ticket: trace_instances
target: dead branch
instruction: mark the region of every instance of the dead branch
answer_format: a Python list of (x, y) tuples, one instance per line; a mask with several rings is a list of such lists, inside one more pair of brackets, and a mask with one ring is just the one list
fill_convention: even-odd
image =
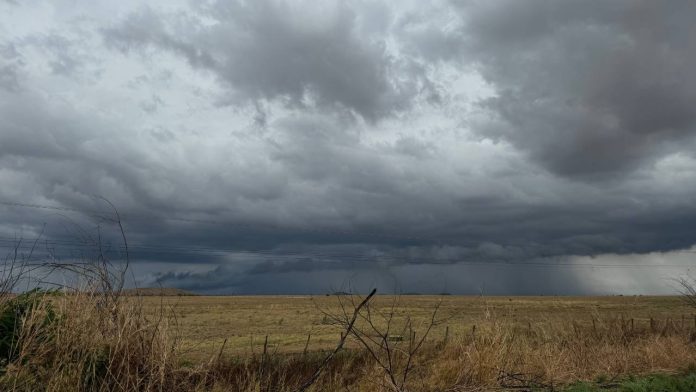
[(312, 376), (298, 389), (298, 392), (304, 391), (316, 382), (324, 369), (337, 353), (342, 349), (347, 337), (351, 332), (361, 310), (371, 299), (377, 292), (376, 288), (371, 291), (369, 295), (365, 297), (355, 309), (352, 317), (346, 327), (345, 333), (342, 333), (338, 344), (334, 350), (328, 355), (324, 359)]

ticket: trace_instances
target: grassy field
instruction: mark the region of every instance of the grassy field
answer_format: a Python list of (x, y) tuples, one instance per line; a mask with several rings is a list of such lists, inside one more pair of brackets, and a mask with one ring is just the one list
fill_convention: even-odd
[[(301, 391), (408, 392), (520, 390), (535, 391), (584, 391), (607, 390), (634, 391), (692, 390), (696, 368), (696, 316), (678, 297), (541, 297), (377, 296), (354, 312), (361, 299), (349, 296), (289, 297), (124, 296), (104, 290), (70, 292), (34, 291), (18, 295), (0, 296), (0, 390), (21, 392), (104, 391), (261, 391), (296, 392)], [(349, 331), (344, 348), (337, 347), (341, 330)]]
[(610, 382), (603, 381), (592, 383), (580, 383), (567, 387), (564, 392), (692, 392), (696, 390), (696, 373), (688, 373), (690, 374), (668, 375), (651, 375), (640, 377), (628, 377), (627, 379)]
[[(302, 352), (310, 335), (309, 350), (331, 349), (339, 339), (340, 329), (331, 324), (322, 312), (341, 313), (337, 296), (172, 296), (167, 297), (144, 297), (145, 304), (151, 314), (163, 304), (176, 316), (183, 355), (196, 359), (218, 354), (224, 342), (226, 354), (243, 356), (261, 352), (267, 335), (268, 349), (279, 353)], [(651, 317), (655, 329), (669, 320), (677, 326), (687, 328), (695, 325), (694, 312), (678, 297), (621, 296), (601, 297), (496, 297), (472, 296), (376, 296), (375, 306), (388, 307), (396, 300), (395, 313), (401, 321), (406, 317), (413, 319), (416, 325), (425, 323), (430, 317), (435, 306), (440, 302), (439, 316), (447, 320), (434, 328), (429, 338), (435, 341), (444, 339), (446, 332), (452, 340), (471, 334), (474, 328), (492, 320), (512, 328), (546, 331), (571, 327), (573, 322), (586, 327), (591, 325), (594, 318), (599, 323), (614, 319), (633, 320), (634, 327), (649, 326)]]

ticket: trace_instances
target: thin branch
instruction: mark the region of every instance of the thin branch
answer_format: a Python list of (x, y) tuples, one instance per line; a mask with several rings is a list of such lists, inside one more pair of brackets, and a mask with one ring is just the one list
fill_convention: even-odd
[(359, 305), (355, 309), (352, 317), (346, 328), (346, 332), (341, 334), (341, 339), (336, 347), (322, 362), (315, 372), (298, 390), (298, 392), (304, 391), (316, 382), (324, 369), (332, 359), (342, 348), (345, 343), (347, 337), (352, 330), (359, 313), (363, 306), (367, 304), (376, 293), (376, 288), (374, 288), (367, 297), (365, 297)]

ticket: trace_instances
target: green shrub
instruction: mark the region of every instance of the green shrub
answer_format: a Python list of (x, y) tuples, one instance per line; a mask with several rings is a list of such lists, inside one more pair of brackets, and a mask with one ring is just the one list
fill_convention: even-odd
[(666, 392), (691, 392), (696, 391), (696, 373), (692, 373), (685, 375), (654, 375), (639, 377), (631, 377), (616, 384), (609, 386), (602, 383), (579, 383), (572, 386), (565, 390), (567, 392)]
[(38, 327), (42, 329), (40, 339), (48, 339), (49, 337), (45, 332), (44, 328), (51, 324), (56, 320), (56, 316), (50, 303), (44, 301), (45, 296), (54, 292), (36, 289), (30, 291), (23, 293), (9, 300), (0, 306), (0, 373), (2, 373), (6, 365), (16, 360), (22, 346), (21, 337), (21, 333), (24, 321), (34, 312), (38, 310), (41, 303), (44, 313)]

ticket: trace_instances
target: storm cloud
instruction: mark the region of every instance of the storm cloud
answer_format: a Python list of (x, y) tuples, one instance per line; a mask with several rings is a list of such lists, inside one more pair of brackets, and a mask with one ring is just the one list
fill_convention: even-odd
[[(530, 156), (550, 170), (563, 176), (592, 177), (610, 174), (622, 175), (668, 154), (684, 150), (684, 144), (693, 145), (696, 119), (693, 103), (696, 95), (696, 26), (688, 21), (696, 10), (696, 5), (690, 1), (675, 1), (667, 7), (648, 1), (619, 1), (613, 2), (573, 1), (559, 2), (535, 0), (526, 2), (507, 1), (485, 2), (470, 2), (454, 8), (461, 16), (461, 27), (454, 32), (455, 37), (443, 37), (441, 45), (445, 46), (453, 41), (461, 43), (456, 54), (461, 61), (473, 63), (477, 70), (496, 90), (495, 96), (479, 102), (495, 120), (476, 129), (484, 137), (501, 138), (528, 152)], [(426, 45), (438, 44), (438, 40), (425, 40)]]
[(577, 293), (670, 292), (669, 278), (688, 271), (696, 226), (696, 141), (696, 33), (693, 2), (591, 1), (489, 1), (392, 4), (378, 1), (316, 3), (268, 0), (141, 3), (0, 3), (0, 241), (7, 247), (19, 236), (33, 239), (38, 234), (64, 258), (81, 245), (69, 227), (94, 227), (111, 208), (99, 197), (106, 197), (119, 209), (129, 238), (135, 284), (175, 286), (209, 293), (324, 292), (349, 281), (409, 292)]

